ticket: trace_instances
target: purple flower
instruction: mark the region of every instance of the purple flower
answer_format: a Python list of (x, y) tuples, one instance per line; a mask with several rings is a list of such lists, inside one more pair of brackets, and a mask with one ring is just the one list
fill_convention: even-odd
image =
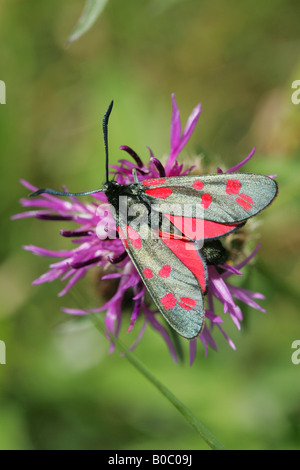
[[(166, 343), (173, 358), (177, 360), (176, 350), (169, 333), (169, 329), (158, 320), (159, 312), (150, 308), (146, 300), (146, 288), (126, 252), (120, 239), (112, 236), (117, 230), (104, 193), (92, 193), (93, 202), (85, 203), (73, 196), (65, 200), (49, 194), (43, 194), (37, 198), (25, 198), (21, 200), (22, 206), (28, 208), (27, 212), (15, 215), (13, 219), (32, 217), (45, 220), (73, 221), (77, 225), (76, 229), (59, 231), (63, 237), (72, 238), (75, 247), (69, 250), (53, 251), (31, 245), (22, 247), (36, 255), (60, 259), (50, 264), (48, 271), (33, 282), (34, 285), (53, 281), (59, 278), (67, 283), (58, 295), (62, 296), (81, 278), (85, 275), (91, 266), (98, 266), (102, 281), (118, 282), (118, 286), (104, 305), (89, 310), (64, 308), (64, 312), (74, 315), (82, 315), (99, 312), (105, 312), (105, 322), (108, 340), (111, 333), (118, 336), (122, 325), (123, 317), (122, 307), (124, 296), (131, 292), (132, 300), (132, 311), (128, 329), (128, 333), (134, 328), (137, 318), (143, 317), (143, 324), (132, 347), (133, 349), (142, 337), (148, 323), (160, 333)], [(235, 345), (222, 328), (223, 314), (217, 315), (215, 307), (216, 301), (222, 306), (224, 314), (229, 316), (239, 330), (243, 319), (242, 311), (235, 301), (242, 302), (260, 311), (265, 312), (255, 300), (265, 298), (262, 294), (244, 289), (229, 283), (228, 278), (242, 275), (241, 269), (254, 257), (258, 250), (259, 244), (248, 257), (233, 266), (233, 263), (216, 266), (208, 266), (209, 284), (205, 314), (206, 319), (205, 326), (199, 338), (207, 354), (208, 346), (218, 349), (213, 336), (215, 329), (220, 330), (230, 346), (235, 350)], [(146, 165), (128, 145), (120, 148), (130, 155), (133, 160), (121, 159), (117, 165), (110, 165), (112, 173), (119, 184), (128, 184), (133, 182), (132, 170), (137, 168), (140, 180), (168, 176), (183, 176), (192, 171), (195, 166), (184, 170), (183, 164), (179, 164), (177, 158), (191, 136), (201, 112), (200, 103), (194, 108), (182, 133), (179, 111), (174, 95), (172, 95), (172, 116), (170, 138), (170, 152), (165, 165), (153, 155), (153, 151), (149, 148), (149, 161)], [(195, 359), (198, 338), (190, 341), (190, 364)], [(254, 149), (244, 161), (227, 171), (232, 172), (240, 169), (253, 155)], [(32, 192), (38, 189), (22, 179), (22, 184)], [(115, 349), (111, 340), (110, 351)], [(230, 240), (231, 235), (225, 238)]]

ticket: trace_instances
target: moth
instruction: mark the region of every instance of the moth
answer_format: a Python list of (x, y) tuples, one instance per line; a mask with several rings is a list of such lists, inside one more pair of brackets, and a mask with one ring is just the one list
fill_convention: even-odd
[(127, 252), (157, 307), (163, 316), (175, 331), (187, 339), (193, 339), (200, 334), (204, 326), (204, 298), (208, 288), (207, 264), (223, 264), (226, 260), (226, 253), (219, 239), (242, 227), (249, 218), (256, 215), (267, 207), (274, 199), (278, 190), (276, 181), (267, 176), (256, 174), (237, 173), (195, 176), (162, 177), (139, 181), (136, 170), (133, 171), (134, 183), (124, 186), (115, 181), (109, 181), (108, 134), (108, 121), (113, 105), (112, 101), (103, 118), (103, 129), (106, 159), (106, 181), (101, 189), (79, 193), (62, 192), (47, 188), (36, 191), (30, 196), (35, 196), (45, 193), (62, 196), (77, 196), (90, 194), (103, 191), (112, 207), (118, 234)]

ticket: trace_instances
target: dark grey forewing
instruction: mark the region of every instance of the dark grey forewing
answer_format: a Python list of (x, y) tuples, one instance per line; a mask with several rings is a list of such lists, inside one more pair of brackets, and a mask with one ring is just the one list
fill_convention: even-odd
[[(150, 229), (147, 225), (143, 227), (143, 233), (147, 233), (147, 236), (138, 243), (127, 240), (128, 244), (127, 251), (132, 261), (135, 266), (159, 310), (172, 327), (181, 335), (186, 338), (191, 339), (195, 337), (200, 333), (204, 320), (204, 310), (203, 299), (201, 289), (197, 280), (193, 273), (182, 263), (160, 238), (151, 239), (151, 233)], [(196, 303), (190, 310), (180, 307), (181, 297), (193, 299)], [(121, 216), (119, 222), (123, 234), (127, 234), (126, 225)], [(170, 266), (170, 272), (166, 266)], [(200, 256), (198, 261), (201, 262)]]
[[(277, 183), (272, 179), (264, 175), (250, 174), (223, 174), (199, 176), (170, 177), (165, 179), (165, 183), (162, 185), (145, 186), (145, 198), (149, 204), (154, 204), (153, 209), (166, 213), (180, 216), (183, 215), (181, 206), (184, 204), (193, 206), (192, 217), (203, 218), (197, 214), (195, 208), (200, 205), (203, 209), (203, 216), (207, 220), (223, 223), (234, 223), (241, 222), (257, 214), (269, 205), (275, 197), (277, 193)], [(162, 198), (151, 196), (151, 189), (166, 187), (171, 189), (172, 193), (166, 197)], [(166, 211), (169, 205), (170, 210)]]

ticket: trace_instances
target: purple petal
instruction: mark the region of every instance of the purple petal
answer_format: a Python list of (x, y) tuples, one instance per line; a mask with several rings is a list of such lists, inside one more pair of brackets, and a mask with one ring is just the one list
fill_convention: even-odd
[(122, 273), (110, 273), (112, 274), (108, 274), (101, 277), (102, 280), (109, 279), (113, 279), (122, 277), (125, 275)]
[(226, 173), (232, 173), (237, 171), (245, 165), (251, 158), (254, 155), (255, 151), (255, 146), (251, 151), (249, 155), (243, 160), (239, 163), (233, 167), (226, 171)]
[(147, 324), (146, 320), (143, 324), (143, 325), (137, 337), (137, 338), (134, 343), (130, 346), (129, 350), (131, 350), (135, 349), (135, 348), (140, 341), (145, 331)]
[(71, 287), (81, 278), (85, 275), (86, 271), (86, 269), (79, 269), (70, 280), (65, 287), (58, 295), (60, 297), (66, 294)]
[(209, 266), (209, 271), (211, 275), (210, 280), (210, 285), (211, 289), (216, 296), (224, 305), (224, 313), (226, 313), (228, 306), (234, 304), (232, 297), (228, 288), (225, 282), (224, 281), (217, 272), (212, 266)]
[(71, 267), (77, 270), (78, 269), (98, 263), (102, 258), (102, 256), (95, 256), (95, 257), (80, 261), (74, 261), (70, 263)]
[(24, 218), (36, 217), (39, 214), (45, 213), (46, 214), (49, 212), (47, 211), (33, 210), (35, 211), (27, 211), (22, 213), (16, 214), (11, 217), (11, 220), (16, 220)]
[(61, 276), (64, 272), (64, 269), (59, 269), (55, 270), (51, 270), (45, 273), (31, 283), (34, 285), (39, 285), (46, 282), (51, 282), (55, 280)]
[(137, 319), (141, 309), (141, 301), (136, 301), (138, 302), (135, 302), (133, 310), (130, 321), (130, 324), (127, 330), (127, 332), (130, 332), (132, 330), (135, 323)]
[(162, 164), (158, 159), (153, 156), (153, 157), (150, 158), (151, 161), (156, 167), (160, 177), (165, 177), (166, 175), (165, 170)]
[(38, 190), (38, 188), (34, 186), (25, 180), (24, 179), (20, 179), (20, 183), (25, 187), (31, 191), (34, 192)]
[[(236, 270), (237, 269), (239, 270), (243, 267), (255, 256), (259, 249), (261, 245), (261, 243), (259, 243), (253, 251), (246, 259), (234, 266)], [(230, 276), (231, 276), (231, 273), (227, 272), (222, 274), (221, 275), (221, 276), (224, 280)]]
[(176, 352), (172, 343), (169, 335), (167, 331), (156, 319), (152, 312), (144, 305), (144, 309), (147, 320), (152, 326), (155, 329), (161, 334), (165, 341), (169, 349), (171, 355), (174, 361), (177, 362), (177, 357)]
[(209, 319), (212, 323), (222, 323), (224, 322), (222, 318), (214, 313), (214, 312), (208, 309), (206, 309), (205, 312), (205, 317)]
[(205, 325), (204, 329), (201, 335), (200, 334), (200, 339), (204, 347), (205, 351), (205, 357), (207, 356), (208, 350), (207, 346), (209, 345), (211, 347), (216, 350), (218, 349), (217, 345), (211, 334), (211, 333), (206, 325)]
[(120, 147), (120, 149), (126, 151), (136, 162), (139, 168), (142, 168), (144, 166), (142, 160), (140, 158), (133, 149), (129, 148), (131, 147), (124, 145)]
[(190, 367), (192, 365), (194, 361), (196, 356), (197, 346), (197, 339), (191, 339), (189, 343), (189, 363)]
[(77, 237), (88, 236), (93, 234), (93, 232), (92, 230), (88, 231), (85, 231), (81, 229), (76, 229), (78, 230), (70, 230), (72, 231), (64, 230), (60, 230), (60, 234), (65, 237), (69, 238), (73, 237)]
[(72, 255), (72, 251), (62, 250), (57, 251), (53, 251), (42, 248), (32, 245), (26, 245), (22, 247), (23, 249), (31, 252), (36, 255), (40, 256), (59, 257), (68, 257)]
[(188, 120), (182, 135), (181, 134), (181, 124), (179, 111), (177, 105), (174, 94), (171, 95), (173, 104), (172, 111), (172, 116), (170, 136), (170, 145), (171, 149), (169, 157), (165, 166), (166, 175), (170, 176), (170, 172), (172, 167), (175, 162), (178, 155), (190, 138), (198, 120), (199, 116), (201, 112), (201, 105), (199, 104), (194, 108)]
[[(267, 311), (263, 308), (253, 300), (253, 294), (257, 296), (260, 293), (252, 293), (252, 292), (245, 289), (236, 287), (237, 286), (228, 285), (230, 291), (233, 296), (251, 307), (261, 311), (265, 313)], [(260, 297), (255, 297), (258, 298)]]
[(175, 151), (178, 146), (180, 141), (181, 131), (181, 125), (180, 114), (175, 97), (174, 92), (171, 96), (172, 102), (172, 115), (170, 133), (170, 143), (171, 151)]
[(244, 274), (233, 266), (226, 264), (222, 265), (217, 265), (226, 271), (230, 272), (232, 274), (242, 275)]
[(133, 300), (137, 300), (144, 296), (146, 289), (144, 285), (143, 285), (139, 293), (136, 294), (133, 298)]
[(62, 308), (62, 311), (70, 315), (85, 315), (93, 313), (98, 313), (104, 310), (102, 309), (104, 308), (100, 307), (98, 308), (90, 309), (82, 310), (84, 309), (70, 308)]
[(233, 342), (225, 332), (221, 326), (219, 325), (217, 325), (219, 329), (227, 341), (230, 346), (233, 350), (236, 350), (236, 347), (234, 343)]

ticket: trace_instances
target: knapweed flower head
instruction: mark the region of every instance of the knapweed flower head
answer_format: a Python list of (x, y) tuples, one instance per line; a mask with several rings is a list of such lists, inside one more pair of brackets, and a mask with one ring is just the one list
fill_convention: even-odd
[[(64, 312), (73, 315), (86, 315), (90, 313), (104, 312), (107, 337), (111, 335), (110, 352), (114, 350), (113, 337), (119, 334), (122, 324), (128, 317), (124, 315), (124, 299), (130, 295), (132, 302), (132, 311), (127, 329), (128, 333), (133, 329), (138, 318), (143, 317), (142, 325), (131, 348), (136, 347), (148, 325), (157, 330), (165, 341), (173, 358), (178, 359), (168, 324), (159, 320), (160, 314), (148, 295), (145, 286), (127, 253), (120, 238), (112, 236), (117, 231), (106, 196), (102, 191), (89, 195), (89, 202), (84, 202), (73, 195), (66, 200), (51, 194), (42, 194), (37, 198), (23, 198), (20, 204), (29, 210), (13, 217), (15, 219), (34, 217), (45, 221), (56, 220), (76, 223), (76, 228), (60, 230), (61, 235), (72, 239), (76, 247), (66, 250), (55, 251), (27, 244), (23, 248), (37, 255), (53, 258), (58, 260), (51, 263), (48, 270), (32, 283), (36, 285), (60, 279), (66, 283), (58, 295), (63, 296), (87, 273), (92, 266), (98, 266), (102, 283), (107, 280), (113, 283), (118, 282), (116, 289), (104, 304), (88, 310), (80, 309), (63, 308)], [(216, 314), (216, 305), (221, 304), (224, 313), (230, 317), (239, 330), (243, 317), (238, 301), (263, 312), (265, 311), (255, 300), (264, 298), (263, 294), (242, 288), (230, 283), (230, 279), (243, 274), (241, 269), (249, 263), (258, 251), (259, 244), (253, 252), (235, 265), (230, 261), (232, 257), (227, 245), (228, 254), (226, 263), (208, 266), (208, 289), (206, 297), (205, 325), (198, 337), (190, 341), (190, 364), (194, 361), (198, 339), (202, 342), (206, 355), (208, 351), (208, 346), (217, 349), (214, 333), (219, 330), (234, 350), (236, 346), (226, 333), (222, 325), (224, 321), (223, 314)], [(192, 171), (199, 172), (194, 166), (187, 168), (178, 162), (178, 156), (189, 140), (198, 121), (201, 111), (200, 103), (195, 106), (182, 132), (180, 115), (174, 95), (172, 95), (172, 114), (170, 138), (170, 154), (164, 163), (155, 157), (149, 148), (149, 161), (145, 164), (138, 155), (128, 146), (120, 147), (133, 159), (120, 159), (117, 165), (110, 165), (110, 173), (116, 182), (126, 186), (134, 182), (133, 170), (137, 170), (140, 181), (164, 177), (189, 175)], [(239, 170), (253, 155), (254, 150), (239, 164), (227, 171), (229, 173)], [(29, 190), (34, 192), (38, 189), (22, 179), (21, 183)], [(238, 232), (233, 236), (238, 237)]]

